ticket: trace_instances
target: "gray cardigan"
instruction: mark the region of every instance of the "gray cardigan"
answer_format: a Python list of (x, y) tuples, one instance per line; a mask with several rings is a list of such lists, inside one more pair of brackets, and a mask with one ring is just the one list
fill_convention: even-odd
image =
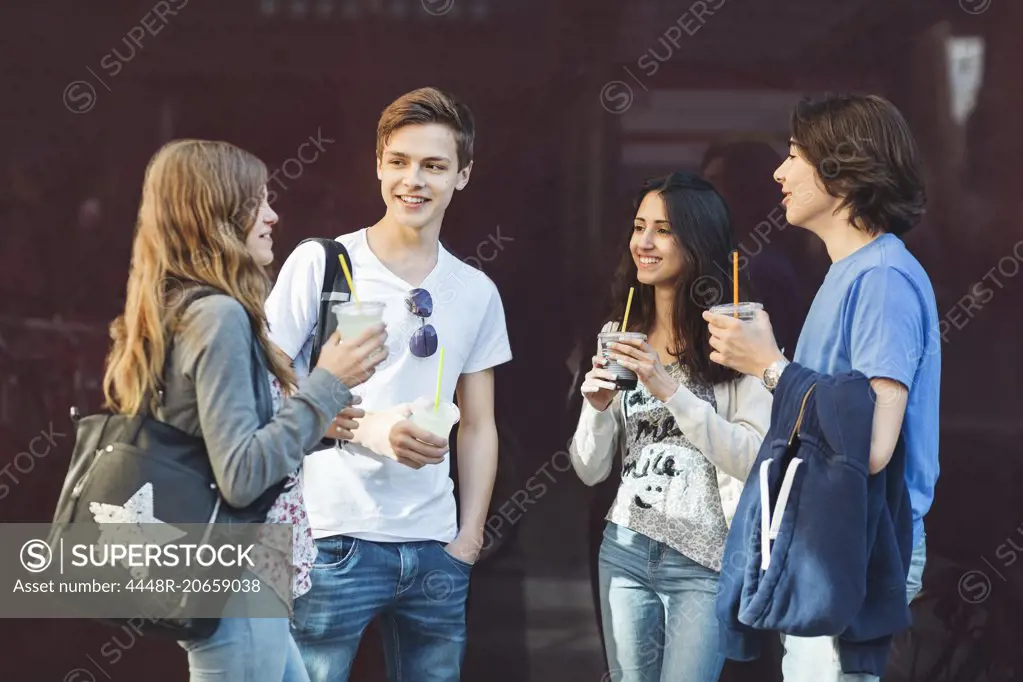
[(166, 364), (164, 397), (155, 417), (185, 432), (204, 437), (216, 482), (226, 503), (243, 508), (299, 467), (305, 454), (316, 449), (334, 416), (351, 402), (351, 393), (345, 385), (324, 369), (314, 369), (301, 386), (272, 418), (272, 398), (266, 361), (261, 352), (253, 352), (253, 334), (247, 313), (237, 299), (218, 293), (189, 304), (177, 327)]

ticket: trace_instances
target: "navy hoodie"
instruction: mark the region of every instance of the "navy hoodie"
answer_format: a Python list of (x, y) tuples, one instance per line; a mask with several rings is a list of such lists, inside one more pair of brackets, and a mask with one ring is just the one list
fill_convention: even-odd
[(875, 398), (868, 379), (859, 371), (824, 376), (793, 363), (785, 370), (775, 391), (771, 425), (743, 490), (726, 543), (717, 602), (725, 656), (737, 661), (760, 657), (761, 638), (782, 633), (803, 637), (837, 636), (843, 673), (883, 674), (892, 636), (908, 627), (911, 618), (904, 594), (912, 547), (912, 514), (904, 477), (905, 455), (901, 436), (888, 467), (871, 477), (868, 467)]

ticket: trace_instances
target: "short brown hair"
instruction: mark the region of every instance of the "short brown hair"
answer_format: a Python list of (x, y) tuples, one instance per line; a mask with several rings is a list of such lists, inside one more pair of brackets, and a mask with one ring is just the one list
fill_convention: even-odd
[(378, 160), (382, 158), (383, 150), (391, 135), (400, 128), (407, 125), (437, 123), (448, 126), (454, 133), (457, 147), (458, 169), (463, 169), (472, 161), (475, 130), (474, 120), (470, 109), (451, 95), (433, 87), (424, 87), (407, 93), (398, 98), (384, 109), (379, 120), (377, 128), (376, 153)]
[(848, 207), (854, 224), (872, 234), (884, 232), (900, 235), (912, 228), (923, 215), (926, 201), (925, 190), (921, 175), (918, 147), (906, 121), (897, 108), (885, 98), (874, 95), (832, 95), (817, 101), (805, 100), (796, 105), (791, 116), (790, 125), (792, 140), (816, 169), (823, 185), (831, 196), (843, 197), (842, 208)]

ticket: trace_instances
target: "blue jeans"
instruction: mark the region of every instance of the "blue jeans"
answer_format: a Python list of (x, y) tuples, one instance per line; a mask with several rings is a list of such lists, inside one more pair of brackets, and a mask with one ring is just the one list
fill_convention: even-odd
[[(289, 620), (285, 617), (243, 617), (250, 613), (286, 613), (286, 609), (272, 589), (264, 583), (256, 593), (235, 593), (227, 601), (223, 612), (233, 616), (221, 618), (218, 628), (209, 638), (179, 641), (179, 645), (188, 652), (190, 682), (310, 682), (300, 655), (289, 629)], [(242, 577), (255, 580), (255, 575), (246, 572)]]
[(178, 644), (188, 652), (190, 682), (310, 682), (298, 649), (289, 631), (289, 623), (287, 618), (223, 618), (214, 634), (207, 639), (182, 641)]
[[(830, 637), (819, 637), (805, 638), (781, 635), (785, 651), (782, 661), (783, 675), (784, 682), (877, 682), (879, 677), (867, 674), (850, 674), (842, 672), (836, 640)], [(922, 588), (922, 577), (926, 560), (926, 533), (913, 550), (907, 578), (907, 603), (911, 603)]]
[(719, 573), (698, 564), (671, 548), (626, 528), (609, 522), (605, 530), (599, 557), (599, 576), (604, 637), (611, 682), (717, 682), (724, 660), (719, 650), (718, 625), (715, 613), (715, 602)]
[(293, 632), (312, 682), (347, 682), (364, 629), (379, 615), (389, 682), (457, 682), (466, 646), (465, 609), (471, 565), (446, 553), (443, 543), (434, 541), (382, 543), (342, 536), (335, 536), (317, 540), (318, 556), (312, 570), (312, 589), (296, 601)]
[(911, 603), (922, 589), (922, 578), (926, 561), (926, 533), (924, 533), (919, 542), (912, 552), (911, 562), (907, 577), (907, 603)]

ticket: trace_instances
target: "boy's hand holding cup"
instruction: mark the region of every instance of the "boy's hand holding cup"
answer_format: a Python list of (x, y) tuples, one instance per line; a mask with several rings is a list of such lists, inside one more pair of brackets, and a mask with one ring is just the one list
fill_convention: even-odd
[(414, 469), (418, 469), (428, 464), (437, 464), (443, 462), (448, 449), (448, 440), (433, 433), (417, 424), (411, 419), (413, 412), (413, 404), (403, 403), (387, 409), (369, 413), (359, 419), (359, 425), (355, 441), (378, 455), (392, 459), (399, 463)]
[(712, 351), (709, 360), (755, 377), (762, 377), (764, 370), (777, 360), (784, 359), (775, 339), (769, 316), (758, 303), (740, 303), (737, 308), (731, 304), (714, 307), (702, 314), (708, 325)]

